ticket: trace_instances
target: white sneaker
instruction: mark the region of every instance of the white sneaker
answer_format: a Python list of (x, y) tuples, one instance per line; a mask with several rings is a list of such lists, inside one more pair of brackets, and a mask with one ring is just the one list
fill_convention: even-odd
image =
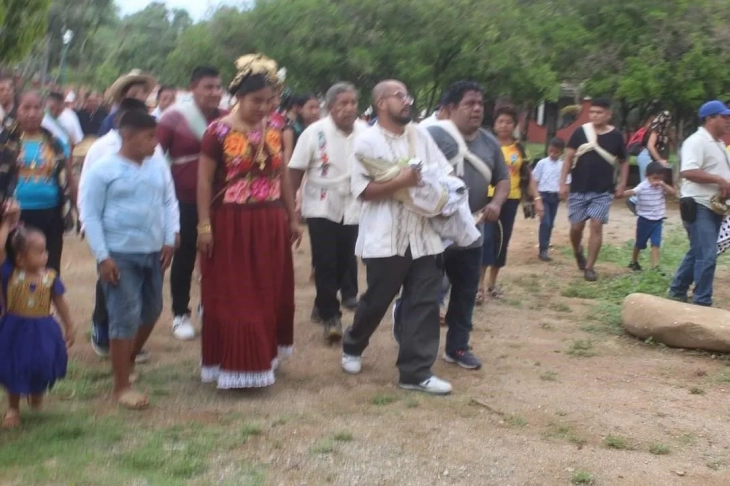
[(361, 357), (348, 355), (343, 353), (341, 362), (342, 368), (346, 373), (351, 374), (359, 374), (362, 369), (362, 362)]
[(420, 391), (431, 394), (438, 395), (447, 395), (451, 393), (452, 389), (452, 385), (446, 381), (442, 380), (435, 376), (432, 376), (419, 384), (410, 384), (400, 383), (399, 387), (403, 389), (410, 390)]
[(172, 327), (173, 334), (176, 339), (183, 341), (191, 340), (195, 338), (195, 330), (192, 324), (191, 317), (190, 315), (185, 315), (183, 316), (178, 316), (174, 317)]

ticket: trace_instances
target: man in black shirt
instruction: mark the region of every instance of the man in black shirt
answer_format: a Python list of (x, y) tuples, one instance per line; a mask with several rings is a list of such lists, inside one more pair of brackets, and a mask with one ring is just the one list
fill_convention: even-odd
[[(572, 135), (567, 148), (562, 172), (560, 193), (561, 199), (568, 201), (569, 220), (571, 224), (570, 235), (576, 261), (586, 280), (591, 282), (598, 280), (594, 266), (601, 248), (603, 226), (608, 222), (609, 212), (614, 196), (621, 198), (625, 188), (629, 170), (623, 134), (609, 123), (613, 114), (610, 108), (610, 102), (603, 99), (596, 99), (591, 102), (590, 115), (590, 122), (577, 129)], [(591, 221), (587, 261), (582, 246), (583, 234), (587, 221)], [(615, 184), (616, 167), (620, 167), (619, 184)], [(571, 179), (570, 184), (566, 181), (570, 172)]]
[(104, 119), (108, 116), (108, 111), (101, 106), (101, 96), (96, 92), (90, 92), (86, 97), (83, 108), (77, 112), (80, 124), (85, 137), (96, 136)]

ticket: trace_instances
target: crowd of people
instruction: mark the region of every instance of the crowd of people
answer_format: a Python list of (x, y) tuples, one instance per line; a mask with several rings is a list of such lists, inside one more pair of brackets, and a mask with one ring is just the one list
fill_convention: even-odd
[[(650, 122), (638, 150), (642, 183), (626, 191), (629, 169), (626, 139), (611, 123), (611, 102), (593, 98), (589, 122), (577, 128), (568, 141), (550, 140), (546, 157), (534, 164), (515, 134), (519, 113), (511, 106), (496, 107), (492, 130), (484, 129), (485, 107), (482, 87), (475, 81), (457, 81), (443, 94), (438, 111), (420, 123), (413, 122), (413, 97), (401, 81), (385, 79), (372, 89), (372, 123), (362, 121), (359, 91), (352, 83), (338, 82), (325, 93), (323, 107), (315, 94), (294, 95), (281, 102), (285, 72), (264, 55), (250, 54), (236, 61), (237, 74), (225, 88), (236, 104), (222, 107), (224, 85), (217, 68), (202, 66), (190, 73), (191, 101), (176, 103), (176, 90), (137, 70), (121, 77), (106, 91), (112, 103), (107, 112), (98, 93), (85, 93), (81, 103), (58, 92), (23, 91), (15, 96), (12, 78), (0, 78), (0, 105), (3, 111), (0, 162), (2, 276), (3, 316), (0, 325), (0, 384), (8, 390), (9, 402), (2, 425), (18, 426), (21, 396), (39, 408), (44, 392), (66, 374), (66, 345), (73, 344), (75, 333), (60, 280), (64, 233), (77, 228), (86, 238), (99, 272), (90, 343), (97, 354), (110, 357), (114, 400), (123, 407), (141, 410), (149, 405), (148, 397), (134, 388), (136, 364), (148, 358), (144, 347), (163, 310), (163, 278), (170, 268), (172, 335), (183, 342), (197, 337), (190, 294), (197, 266), (200, 272), (201, 379), (223, 389), (272, 386), (280, 360), (293, 354), (295, 293), (292, 247), (300, 244), (307, 223), (316, 293), (310, 319), (322, 324), (325, 342), (342, 346), (341, 367), (348, 374), (362, 373), (362, 354), (391, 306), (400, 388), (440, 395), (452, 392), (451, 384), (433, 374), (442, 325), (447, 326), (444, 360), (470, 370), (482, 367), (470, 344), (474, 307), (503, 294), (498, 282), (518, 214), (539, 219), (538, 259), (550, 262), (551, 239), (561, 199), (567, 203), (571, 243), (577, 266), (588, 283), (599, 279), (595, 268), (613, 199), (626, 197), (637, 216), (636, 242), (629, 268), (640, 271), (639, 252), (652, 245), (651, 266), (658, 269), (666, 195), (675, 191), (665, 180), (672, 120), (663, 112)], [(682, 144), (682, 218), (690, 240), (689, 250), (668, 291), (671, 298), (686, 301), (693, 282), (693, 304), (711, 306), (718, 237), (730, 194), (730, 154), (720, 139), (730, 131), (730, 108), (715, 100), (699, 108), (700, 129)], [(368, 287), (358, 299), (357, 257), (366, 265)], [(350, 326), (343, 325), (343, 308), (355, 311)], [(84, 159), (79, 172), (73, 170), (72, 155)], [(154, 112), (146, 104), (156, 89)], [(587, 252), (583, 241), (588, 226)]]

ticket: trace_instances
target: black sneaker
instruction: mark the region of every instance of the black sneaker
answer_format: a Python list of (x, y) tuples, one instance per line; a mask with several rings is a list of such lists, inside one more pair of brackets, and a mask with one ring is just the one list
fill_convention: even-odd
[(480, 369), (482, 365), (481, 361), (469, 350), (462, 350), (451, 353), (445, 352), (443, 356), (444, 361), (449, 363), (456, 364), (466, 369), (475, 370)]
[(347, 309), (351, 311), (355, 311), (357, 309), (358, 303), (358, 298), (356, 297), (350, 297), (342, 300), (342, 306)]
[(311, 322), (316, 324), (320, 324), (323, 322), (318, 309), (315, 304), (311, 312), (310, 319)]
[(549, 255), (549, 254), (548, 250), (541, 250), (539, 253), (539, 259), (542, 261), (546, 262), (550, 262), (553, 260), (552, 259)]
[(630, 198), (629, 198), (625, 200), (626, 204), (626, 205), (631, 212), (635, 215), (637, 215), (636, 203)]
[(632, 271), (639, 272), (643, 270), (641, 266), (637, 261), (634, 261), (629, 264), (628, 268), (632, 270)]
[(343, 336), (343, 331), (341, 321), (339, 316), (336, 316), (331, 319), (325, 322), (324, 329), (324, 336), (325, 340), (331, 344), (337, 342), (341, 340)]

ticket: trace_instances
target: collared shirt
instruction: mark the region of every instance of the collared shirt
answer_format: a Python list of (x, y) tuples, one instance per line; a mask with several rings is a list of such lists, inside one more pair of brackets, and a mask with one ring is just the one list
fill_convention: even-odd
[(665, 216), (666, 210), (666, 203), (663, 185), (652, 185), (649, 180), (645, 180), (633, 189), (636, 196), (636, 213), (637, 215), (652, 221), (662, 220)]
[(349, 136), (338, 128), (329, 116), (312, 124), (303, 131), (299, 138), (289, 164), (289, 168), (306, 172), (306, 178), (302, 190), (302, 215), (306, 218), (325, 218), (331, 221), (348, 225), (355, 225), (359, 223), (361, 202), (353, 196), (350, 187), (351, 159), (355, 138), (368, 129), (367, 124), (357, 119), (352, 132)]
[(85, 230), (89, 245), (98, 263), (107, 260), (110, 252), (125, 253), (152, 253), (160, 251), (164, 245), (174, 246), (176, 234), (179, 230), (179, 211), (171, 179), (170, 171), (165, 159), (153, 156), (138, 164), (123, 157), (119, 153), (106, 156), (89, 169), (83, 191), (83, 209)]
[[(398, 255), (405, 256), (409, 248), (413, 259), (442, 253), (444, 249), (441, 239), (431, 226), (429, 220), (409, 210), (400, 202), (393, 199), (363, 201), (360, 219), (360, 226), (355, 254), (363, 258), (386, 258)], [(357, 158), (366, 158), (389, 160), (395, 162), (400, 160), (409, 159), (408, 129), (402, 136), (388, 132), (377, 123), (363, 132), (356, 140), (353, 153), (351, 157), (352, 171), (351, 187), (353, 196), (360, 197), (372, 181), (367, 170)], [(453, 171), (451, 166), (426, 130), (412, 124), (409, 128), (415, 131), (414, 148), (416, 157), (427, 167), (438, 168), (445, 176)]]
[[(718, 176), (730, 181), (730, 156), (726, 147), (722, 141), (715, 139), (704, 127), (700, 127), (695, 133), (686, 139), (682, 146), (681, 153), (681, 172), (700, 169), (712, 175)], [(718, 193), (719, 189), (718, 184), (704, 184), (693, 182), (683, 177), (681, 188), (682, 197), (693, 197), (697, 203), (711, 208), (710, 199)]]
[[(106, 157), (118, 153), (122, 145), (122, 140), (117, 130), (113, 129), (105, 135), (94, 142), (89, 149), (83, 163), (78, 185), (78, 191), (77, 206), (79, 209), (79, 218), (83, 223), (84, 219), (83, 209), (84, 210), (83, 198), (86, 181), (90, 167)], [(153, 157), (166, 161), (164, 154), (158, 144)], [(170, 177), (170, 185), (173, 181)], [(172, 188), (174, 191), (174, 184)]]
[(563, 160), (559, 159), (555, 160), (549, 157), (545, 157), (539, 161), (533, 170), (533, 176), (538, 185), (538, 191), (541, 192), (558, 193), (560, 190), (560, 177), (563, 165)]

